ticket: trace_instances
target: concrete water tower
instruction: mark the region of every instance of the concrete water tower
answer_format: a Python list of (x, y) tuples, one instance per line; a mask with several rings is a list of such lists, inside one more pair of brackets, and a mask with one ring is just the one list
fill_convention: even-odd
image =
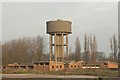
[(59, 20), (51, 21), (46, 22), (47, 26), (47, 34), (49, 34), (49, 42), (50, 46), (49, 49), (50, 57), (50, 61), (60, 62), (64, 62), (64, 59), (68, 57), (68, 34), (71, 34), (71, 24), (73, 24), (69, 21), (66, 21), (58, 19)]

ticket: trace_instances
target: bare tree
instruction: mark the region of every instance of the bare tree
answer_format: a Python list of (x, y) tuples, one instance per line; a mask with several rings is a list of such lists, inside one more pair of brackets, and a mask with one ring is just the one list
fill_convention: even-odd
[(75, 43), (75, 49), (76, 57), (76, 61), (80, 61), (81, 59), (81, 50), (80, 41), (78, 37), (77, 36)]
[[(96, 42), (96, 36), (95, 35), (92, 37), (92, 35), (90, 35), (90, 41), (88, 41), (89, 44), (88, 46), (90, 46), (90, 51), (89, 52), (90, 54), (89, 55), (90, 56), (90, 61), (92, 61), (92, 62), (96, 62), (96, 59), (97, 57), (96, 57), (96, 52), (97, 52), (97, 42)], [(89, 50), (89, 49), (88, 50)]]
[(9, 52), (9, 48), (7, 47), (9, 47), (8, 43), (4, 43), (2, 46), (2, 64), (4, 65), (10, 63), (10, 55), (8, 54)]
[(44, 52), (44, 46), (45, 48), (44, 41), (44, 40), (42, 36), (37, 36), (36, 45), (35, 50), (34, 61), (41, 61), (42, 60), (42, 56)]
[(44, 40), (42, 36), (38, 36), (36, 37), (26, 37), (12, 40), (12, 41), (5, 42), (2, 46), (2, 61), (4, 65), (8, 64), (9, 63), (13, 63), (17, 62), (15, 63), (21, 63), (19, 64), (24, 63), (30, 63), (34, 61), (38, 61), (47, 59), (47, 57), (45, 53), (44, 55), (45, 51), (44, 53), (46, 45), (44, 45)]
[(74, 54), (72, 50), (72, 47), (69, 47), (69, 56), (68, 57), (69, 61), (71, 61), (75, 59)]
[(87, 62), (91, 59), (89, 59), (89, 53), (90, 55), (89, 50), (89, 37), (88, 39), (86, 33), (84, 36), (84, 61)]
[(116, 58), (117, 60), (117, 42), (116, 37), (117, 36), (113, 35), (113, 40), (114, 52), (114, 60), (117, 61)]
[(90, 35), (90, 62), (92, 60), (93, 48), (93, 44), (92, 35)]
[(92, 57), (93, 55), (92, 61), (96, 62), (96, 57), (97, 47), (96, 36), (94, 34), (93, 41), (93, 53)]
[(120, 78), (120, 35), (117, 36), (119, 36), (118, 39), (118, 75)]
[(110, 45), (111, 51), (110, 56), (110, 60), (113, 60), (114, 58), (113, 54), (114, 55), (113, 49), (113, 45), (112, 38), (110, 38)]
[(88, 36), (87, 45), (87, 49), (88, 61), (90, 61), (90, 43), (89, 38)]
[(113, 61), (117, 61), (117, 50), (118, 46), (117, 48), (118, 44), (117, 46), (117, 40), (115, 34), (111, 37), (113, 38), (110, 38), (110, 49), (111, 47), (110, 60)]
[(104, 52), (96, 52), (97, 54), (96, 55), (96, 59), (99, 61), (105, 61), (106, 60), (106, 56)]

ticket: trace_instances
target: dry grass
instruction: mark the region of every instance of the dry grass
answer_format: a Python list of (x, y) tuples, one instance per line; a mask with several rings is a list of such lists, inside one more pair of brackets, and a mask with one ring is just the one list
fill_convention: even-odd
[(47, 74), (62, 75), (85, 75), (100, 76), (113, 77), (117, 77), (118, 75), (118, 71), (107, 69), (75, 69), (69, 70), (55, 71), (46, 71), (32, 70), (21, 69), (17, 70), (3, 70), (2, 73), (5, 74)]

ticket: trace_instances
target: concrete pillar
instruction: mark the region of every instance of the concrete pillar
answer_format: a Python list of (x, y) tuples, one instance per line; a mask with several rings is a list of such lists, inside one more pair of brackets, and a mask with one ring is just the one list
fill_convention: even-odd
[(55, 32), (54, 34), (54, 49), (55, 61), (57, 64), (57, 54), (56, 47), (57, 37)]
[(68, 60), (68, 32), (66, 35), (66, 52), (67, 62)]
[(49, 48), (50, 56), (50, 62), (52, 59), (52, 42), (53, 42), (52, 38), (52, 34), (50, 34), (49, 39), (50, 40), (49, 43), (50, 47), (49, 45), (50, 50)]
[(61, 50), (62, 58), (62, 62), (64, 62), (64, 34), (62, 32), (62, 42), (61, 40), (62, 46), (62, 52)]
[[(68, 33), (55, 33), (53, 34), (55, 35), (50, 34), (49, 38), (50, 42), (49, 40), (50, 47), (49, 45), (50, 59), (50, 61), (52, 61), (53, 47), (54, 46), (54, 58), (53, 58), (56, 63), (58, 62), (56, 61), (60, 61), (64, 62), (64, 47), (65, 45), (66, 47), (66, 59), (68, 62)], [(66, 37), (66, 42), (64, 46), (64, 44), (64, 34)], [(54, 40), (54, 45), (53, 43), (53, 38)], [(53, 37), (54, 36), (54, 39)]]

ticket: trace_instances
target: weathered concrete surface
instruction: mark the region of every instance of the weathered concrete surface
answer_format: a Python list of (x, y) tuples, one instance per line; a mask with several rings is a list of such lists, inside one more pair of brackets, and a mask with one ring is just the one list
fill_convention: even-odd
[(51, 21), (46, 22), (47, 26), (46, 30), (47, 28), (47, 34), (54, 33), (58, 32), (56, 33), (60, 32), (71, 33), (71, 26), (72, 22), (58, 19), (59, 20)]

